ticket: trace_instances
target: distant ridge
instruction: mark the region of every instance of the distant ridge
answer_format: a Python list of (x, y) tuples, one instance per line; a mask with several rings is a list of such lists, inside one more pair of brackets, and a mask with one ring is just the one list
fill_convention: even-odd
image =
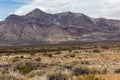
[(103, 18), (92, 18), (88, 16), (81, 13), (66, 12), (55, 14), (53, 14), (47, 13), (39, 9), (34, 9), (34, 10), (23, 16), (20, 16), (12, 14), (13, 15), (8, 16), (5, 20), (0, 22), (0, 45), (27, 45), (52, 44), (68, 43), (72, 42), (76, 43), (77, 42), (83, 43), (82, 42), (93, 42), (112, 41), (120, 41), (120, 20), (107, 19)]

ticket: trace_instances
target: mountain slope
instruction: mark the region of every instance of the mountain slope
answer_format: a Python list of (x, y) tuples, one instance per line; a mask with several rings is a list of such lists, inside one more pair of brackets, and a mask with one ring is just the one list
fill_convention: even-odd
[(0, 45), (22, 45), (41, 44), (54, 44), (64, 42), (72, 42), (70, 41), (79, 42), (89, 42), (109, 40), (120, 40), (120, 20), (116, 20), (100, 18), (92, 18), (80, 13), (65, 12), (56, 14), (50, 14), (42, 11), (38, 9), (36, 9), (23, 16), (13, 15), (15, 14), (8, 16), (5, 20), (5, 21), (0, 22)]

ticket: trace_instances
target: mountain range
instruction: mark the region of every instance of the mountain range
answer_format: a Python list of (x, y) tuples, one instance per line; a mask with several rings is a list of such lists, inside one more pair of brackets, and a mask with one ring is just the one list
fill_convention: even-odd
[(92, 18), (86, 15), (81, 13), (65, 12), (54, 14), (47, 13), (39, 9), (34, 9), (34, 10), (25, 15), (21, 16), (20, 16), (13, 14), (9, 16), (3, 21), (0, 22), (0, 45), (31, 45), (50, 44), (56, 44), (65, 43), (70, 42), (68, 43), (75, 42), (95, 42), (100, 41), (98, 42), (107, 41), (120, 41), (120, 20), (109, 19), (103, 18)]

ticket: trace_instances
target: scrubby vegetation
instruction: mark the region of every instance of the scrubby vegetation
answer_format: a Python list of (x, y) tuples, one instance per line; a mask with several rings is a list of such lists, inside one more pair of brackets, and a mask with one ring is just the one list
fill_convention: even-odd
[(48, 80), (68, 80), (68, 76), (67, 75), (60, 72), (56, 72), (52, 73), (49, 73), (48, 76)]
[(90, 72), (90, 70), (87, 66), (83, 65), (76, 65), (78, 66), (74, 66), (73, 69), (73, 73), (74, 75), (78, 75), (89, 74)]
[(83, 44), (79, 45), (65, 45), (39, 46), (29, 46), (9, 47), (0, 47), (0, 80), (119, 80), (120, 78), (119, 74), (120, 72), (119, 66), (120, 64), (120, 45), (118, 44), (106, 44), (108, 45), (100, 44)]

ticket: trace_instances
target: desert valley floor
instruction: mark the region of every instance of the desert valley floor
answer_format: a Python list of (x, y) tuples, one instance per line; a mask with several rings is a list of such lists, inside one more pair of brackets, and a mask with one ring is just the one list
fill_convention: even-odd
[(120, 44), (114, 44), (110, 43), (112, 44), (90, 44), (70, 45), (61, 45), (41, 46), (28, 46), (10, 47), (1, 47), (0, 50), (0, 80), (120, 80)]

